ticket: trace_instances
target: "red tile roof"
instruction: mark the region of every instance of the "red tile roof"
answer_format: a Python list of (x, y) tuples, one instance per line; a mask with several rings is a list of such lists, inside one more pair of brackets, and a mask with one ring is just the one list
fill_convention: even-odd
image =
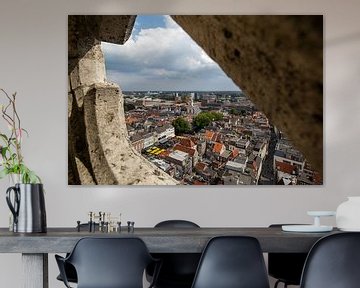
[(239, 155), (239, 149), (235, 148), (232, 150), (232, 157), (235, 158)]
[(216, 153), (220, 154), (224, 148), (224, 145), (221, 143), (216, 142), (213, 149), (213, 152)]
[(187, 138), (183, 137), (185, 138), (180, 138), (180, 144), (189, 148), (193, 148), (197, 145), (192, 141), (190, 140), (192, 139)]
[(206, 130), (205, 133), (205, 139), (209, 141), (219, 141), (220, 137), (220, 134), (218, 132), (214, 132), (209, 130)]
[(206, 164), (202, 162), (198, 162), (195, 166), (195, 169), (199, 171), (204, 171), (207, 167), (207, 165)]
[(189, 148), (180, 144), (177, 144), (174, 146), (174, 150), (178, 150), (189, 154), (192, 157), (194, 157), (194, 155), (196, 152), (196, 150), (191, 148)]
[(205, 136), (206, 140), (207, 140), (211, 141), (213, 136), (214, 136), (215, 133), (211, 131), (207, 130), (205, 132)]
[(162, 152), (157, 156), (160, 156), (161, 158), (165, 158), (169, 156), (171, 152), (167, 150)]
[(295, 166), (288, 163), (278, 162), (280, 161), (275, 161), (275, 163), (276, 169), (282, 172), (292, 175), (296, 172), (296, 168)]

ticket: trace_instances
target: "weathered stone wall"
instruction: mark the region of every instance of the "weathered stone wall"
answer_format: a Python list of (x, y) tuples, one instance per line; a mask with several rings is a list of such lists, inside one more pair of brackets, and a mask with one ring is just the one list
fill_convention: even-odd
[(215, 60), (229, 77), (240, 87), (280, 130), (284, 131), (315, 168), (322, 173), (323, 165), (323, 16), (255, 16), (172, 16), (175, 21), (204, 49), (209, 56)]
[(133, 148), (129, 141), (125, 122), (123, 106), (123, 99), (119, 86), (106, 81), (104, 58), (100, 45), (102, 40), (118, 44), (122, 44), (129, 38), (136, 16), (69, 16), (69, 61), (68, 66), (69, 82), (68, 121), (68, 184), (140, 184), (144, 185), (159, 184), (177, 184), (176, 180), (146, 160)]

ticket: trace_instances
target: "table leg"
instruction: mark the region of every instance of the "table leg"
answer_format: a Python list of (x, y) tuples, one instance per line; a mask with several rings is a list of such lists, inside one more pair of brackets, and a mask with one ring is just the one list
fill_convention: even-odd
[(22, 262), (23, 284), (23, 288), (48, 288), (48, 254), (38, 254), (22, 253)]

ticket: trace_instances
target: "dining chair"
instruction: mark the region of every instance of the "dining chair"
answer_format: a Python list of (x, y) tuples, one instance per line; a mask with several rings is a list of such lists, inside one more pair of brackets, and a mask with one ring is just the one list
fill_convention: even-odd
[(245, 236), (220, 236), (211, 239), (208, 243), (203, 252), (195, 277), (192, 288), (269, 288), (269, 283), (265, 264), (260, 245), (256, 238)]
[[(154, 287), (159, 288), (190, 288), (192, 284), (196, 271), (201, 255), (200, 253), (158, 253), (156, 254), (151, 254), (155, 257), (162, 260), (162, 265), (156, 282)], [(157, 223), (155, 226), (155, 229), (159, 229), (168, 228), (172, 229), (181, 228), (192, 228), (196, 229), (201, 227), (195, 223), (187, 220), (168, 220)], [(153, 273), (153, 269), (152, 264), (147, 270), (147, 278), (151, 280)]]
[[(155, 266), (154, 282), (160, 267), (160, 262), (152, 258), (144, 242), (138, 238), (107, 238), (109, 237), (93, 238), (89, 237), (80, 239), (68, 257), (64, 258), (58, 255), (55, 256), (61, 276), (66, 287), (70, 287), (65, 270), (65, 263), (69, 263), (74, 266), (77, 274), (77, 288), (91, 288), (95, 287), (108, 288), (143, 288), (143, 275), (146, 268), (149, 264), (156, 262), (159, 264)], [(154, 287), (152, 282), (149, 287)]]
[[(268, 253), (268, 275), (278, 280), (274, 283), (274, 288), (277, 288), (280, 283), (283, 283), (284, 287), (285, 288), (289, 285), (300, 285), (300, 281), (302, 272), (307, 255), (307, 253)], [(271, 228), (281, 228), (282, 225), (289, 225), (287, 224), (273, 224), (268, 227)]]
[[(77, 283), (77, 274), (75, 269), (74, 266), (69, 263), (65, 262), (64, 265), (65, 274), (67, 278), (68, 282), (75, 283)], [(80, 224), (80, 229), (89, 229), (89, 224), (87, 223), (84, 223)], [(63, 282), (63, 279), (60, 273), (56, 278), (58, 280)], [(99, 228), (99, 224), (97, 223), (95, 223), (95, 229), (97, 229)], [(67, 258), (69, 255), (69, 253), (67, 253), (66, 256)]]
[(338, 233), (323, 237), (314, 244), (310, 251), (305, 264), (301, 280), (300, 288), (356, 288), (360, 287), (360, 232), (346, 232), (344, 233)]

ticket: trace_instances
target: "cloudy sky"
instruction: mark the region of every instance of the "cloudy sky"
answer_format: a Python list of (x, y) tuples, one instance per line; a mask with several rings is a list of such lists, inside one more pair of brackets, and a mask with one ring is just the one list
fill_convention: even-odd
[(231, 91), (239, 89), (224, 73), (215, 62), (212, 61), (206, 54), (169, 16), (138, 16), (130, 39), (123, 45), (118, 45), (106, 43), (102, 43), (102, 47), (105, 56), (107, 75), (108, 80), (118, 83), (123, 91), (140, 90), (147, 91), (152, 90), (161, 91), (172, 90), (213, 91), (222, 90)]

